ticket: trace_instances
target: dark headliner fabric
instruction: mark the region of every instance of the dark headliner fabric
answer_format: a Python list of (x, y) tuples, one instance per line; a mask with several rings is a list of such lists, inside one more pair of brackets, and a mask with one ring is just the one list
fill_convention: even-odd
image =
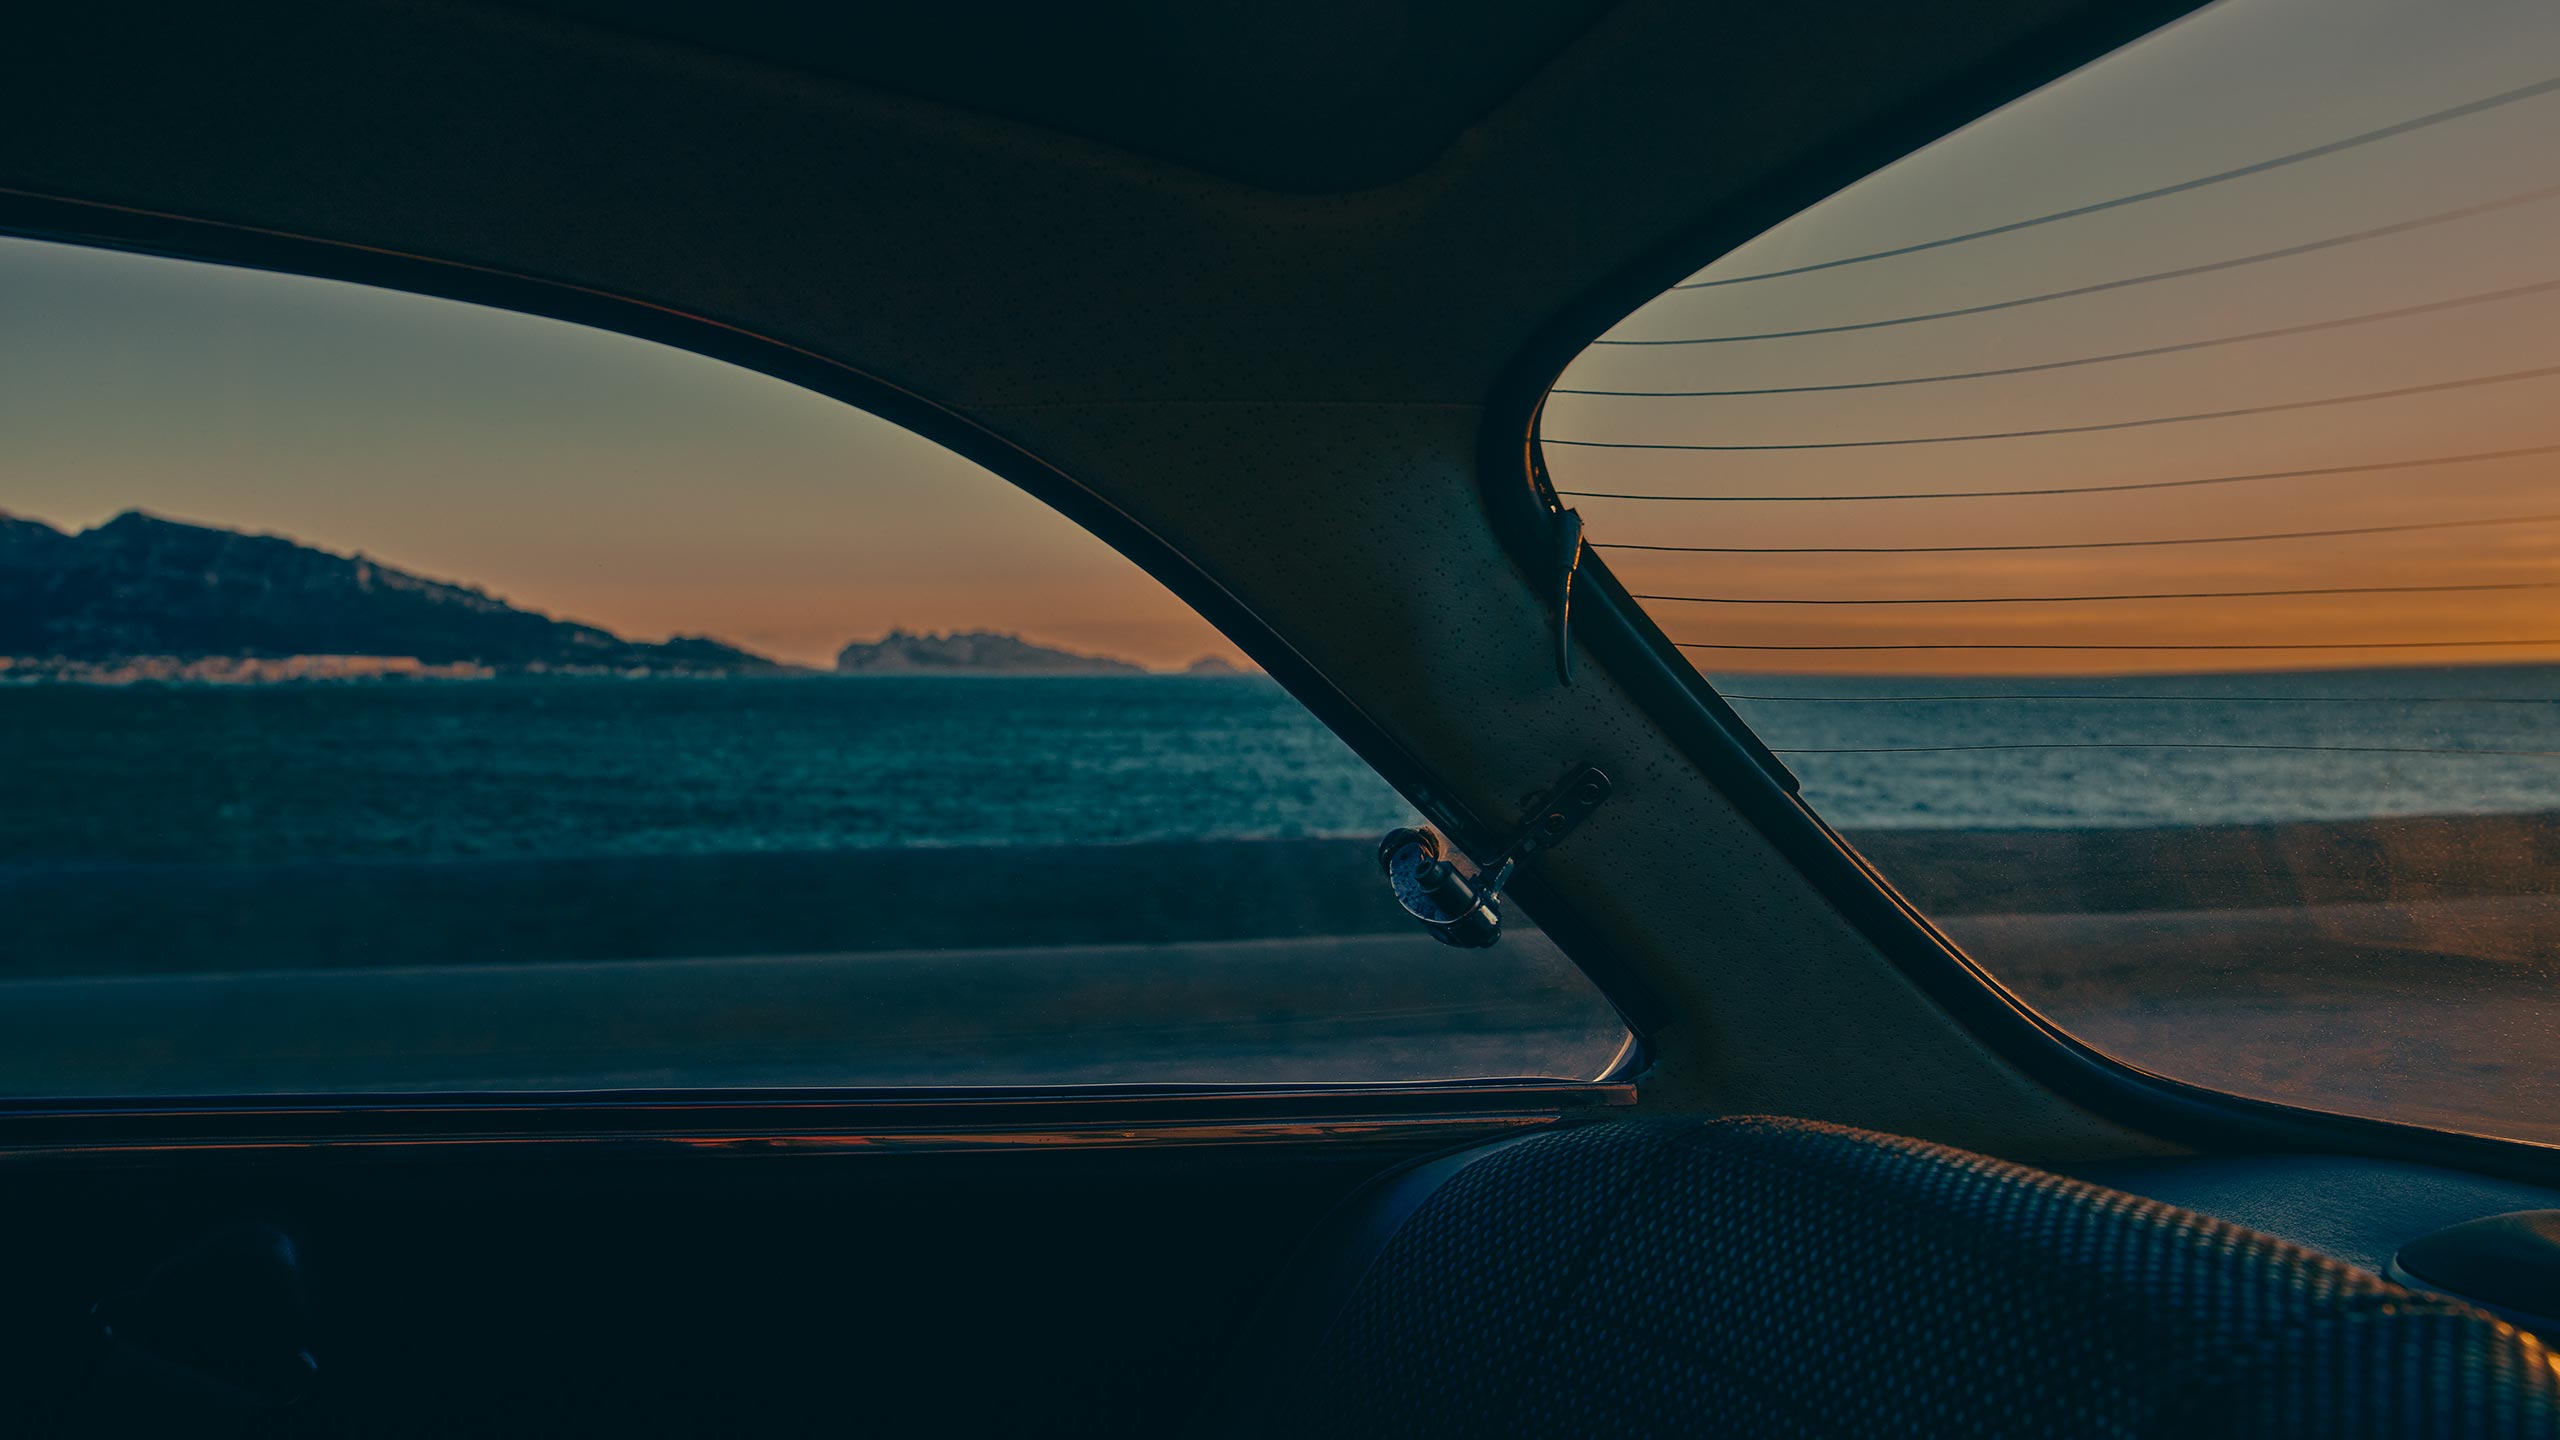
[(1794, 1120), (1580, 1125), (1509, 1146), (1455, 1172), (1390, 1239), (1272, 1418), (1292, 1434), (1427, 1436), (1883, 1435), (2410, 1436), (2560, 1437), (2560, 1377), (2547, 1350), (2496, 1319), (2449, 1301), (2415, 1294), (2280, 1240), (2159, 1203), (1939, 1146)]

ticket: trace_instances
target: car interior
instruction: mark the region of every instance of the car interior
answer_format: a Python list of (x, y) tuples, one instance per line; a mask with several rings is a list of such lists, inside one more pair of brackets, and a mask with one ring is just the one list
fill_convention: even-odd
[[(2321, 303), (2419, 318), (2334, 323), (2256, 310), (2289, 260), (2212, 269), (2485, 208), (2488, 126), (2547, 185), (2560, 50), (2368, 5), (2451, 36), (2437, 50), (2292, 0), (1298, 0), (1270, 6), (789, 3), (789, 0), (243, 0), (15, 5), (0, 49), (0, 238), (105, 265), (189, 267), (538, 319), (715, 362), (863, 414), (993, 473), (1170, 591), (1409, 807), (1325, 876), (1357, 924), (1175, 831), (1112, 837), (1111, 863), (975, 861), (967, 897), (861, 943), (797, 930), (741, 954), (968, 951), (872, 989), (723, 991), (713, 924), (771, 917), (814, 894), (886, 911), (940, 883), (909, 850), (851, 868), (653, 870), (585, 989), (450, 992), (414, 978), (484, 942), (388, 918), (375, 978), (330, 968), (325, 1024), (298, 1007), (323, 980), (258, 970), (240, 937), (476, 905), (321, 861), (261, 878), (0, 856), (0, 1373), (27, 1433), (2560, 1436), (2560, 1015), (2550, 950), (2426, 917), (2537, 915), (2560, 857), (2532, 832), (2427, 829), (2470, 800), (2330, 812), (2141, 809), (2187, 781), (2174, 767), (2126, 782), (2125, 824), (2064, 855), (2002, 819), (1959, 858), (1927, 827), (1875, 825), (1823, 787), (1873, 744), (1756, 700), (1710, 654), (1729, 618), (1660, 603), (1665, 585), (1852, 587), (1903, 572), (1711, 568), (1757, 518), (1607, 497), (1758, 480), (1769, 436), (2102, 431), (2058, 466), (2081, 481), (2260, 475), (2459, 450), (2523, 456), (2530, 379), (2459, 392), (2461, 438), (2393, 432), (2376, 449), (2153, 457), (2122, 416), (2309, 406), (2245, 345), (2295, 345), (2319, 364), (2420, 365), (2436, 294)], [(1671, 344), (1705, 335), (1681, 290), (1783, 270), (1836, 326), (1722, 311), (1743, 331), (1857, 329), (1857, 315), (1978, 309), (1892, 267), (1963, 260), (1988, 289), (2068, 291), (2069, 226), (2155, 223), (2266, 183), (2291, 229), (2185, 238), (2134, 229), (2100, 268), (2229, 282), (2210, 325), (2128, 293), (2122, 335), (2055, 342), (2054, 356), (2237, 338), (2210, 391), (2170, 400), (2099, 365), (2077, 410), (1836, 389), (1830, 409), (1721, 410), (1684, 428), (1627, 395), (1790, 384), (1792, 360)], [(2528, 586), (2559, 556), (2498, 548), (2530, 501), (2429, 491), (2430, 510), (2107, 513), (2074, 545), (2209, 528), (2289, 534), (2428, 529), (2436, 585)], [(1007, 948), (1291, 937), (1292, 999), (1186, 972), (1069, 992), (1008, 978)], [(1111, 1006), (1200, 1006), (1184, 1045), (1356, 1011), (1336, 1065), (1144, 1053)], [(2247, 40), (2346, 96), (2338, 112), (2267, 101), (2268, 127), (2217, 142), (2226, 117), (2178, 79)], [(82, 687), (0, 684), (0, 810), (63, 810), (59, 756), (12, 704)], [(2469, 159), (2413, 162), (2371, 214), (2280, 186), (2438, 140)], [(1796, 546), (2008, 544), (1838, 508), (1791, 517)], [(0, 277), (0, 377), (44, 371), (34, 317), (60, 296)], [(2396, 394), (2539, 357), (2307, 379), (2302, 393)], [(1903, 326), (1896, 367), (2035, 368)], [(2539, 784), (2547, 710), (2504, 703), (2514, 737), (2480, 742)], [(2208, 956), (2206, 987), (2111, 1008), (2087, 997)], [(1935, 445), (1896, 491), (1979, 482), (1997, 462)], [(2450, 290), (2525, 290), (2482, 250), (2432, 265)], [(1466, 986), (1467, 1045), (1445, 1064), (1411, 1042)], [(801, 1016), (785, 1059), (737, 1057), (739, 1027)], [(996, 1057), (1009, 1035), (1084, 1047), (1054, 1074)], [(2379, 263), (2470, 218), (2317, 253)], [(2130, 875), (2184, 877), (2173, 903), (2088, 899)], [(2295, 772), (2196, 771), (2197, 806)], [(1948, 559), (1947, 585), (2010, 588), (1997, 556)], [(2301, 411), (2305, 444), (2344, 444), (2345, 409)], [(1413, 948), (1429, 986), (1389, 973), (1371, 931)], [(2354, 904), (2407, 922), (2386, 939), (2339, 929)], [(574, 910), (546, 964), (603, 944)], [(1300, 905), (1267, 929), (1220, 929), (1243, 909)], [(1909, 452), (1837, 451), (1890, 478)]]

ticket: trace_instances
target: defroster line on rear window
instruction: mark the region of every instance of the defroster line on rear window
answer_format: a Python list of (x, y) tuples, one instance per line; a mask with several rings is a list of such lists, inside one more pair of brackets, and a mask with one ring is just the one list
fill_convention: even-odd
[(2560, 184), (2531, 190), (2371, 228), (2231, 258), (1962, 307), (1871, 320), (1780, 330), (1707, 336), (1652, 339), (1600, 338), (1593, 345), (1630, 347), (1709, 345), (1796, 338), (1874, 330), (1992, 313), (2224, 271), (2309, 254), (2478, 217), (2560, 196)]
[(1713, 289), (1828, 270), (1947, 247), (2185, 193), (2339, 153), (2551, 93), (2560, 89), (2560, 77), (2529, 84), (2318, 145), (2167, 185), (1945, 237), (1784, 268), (1688, 282), (1673, 288), (1681, 290)]
[(1821, 748), (1774, 748), (1772, 753), (1783, 755), (1899, 754), (2029, 750), (2213, 750), (2296, 751), (2344, 753), (2523, 758), (2560, 758), (2560, 751), (2509, 750), (2230, 742), (2126, 742), (1999, 742), (1927, 746), (1833, 747)]
[(1998, 693), (1899, 695), (1786, 694), (1745, 693), (1719, 689), (1718, 693), (1723, 699), (1770, 703), (1874, 704), (1982, 702), (2182, 702), (2224, 704), (2342, 704), (2364, 706), (2405, 705), (2560, 705), (2560, 697), (2524, 696), (2285, 696), (2129, 693), (2109, 694), (2075, 693)]
[(1557, 495), (1592, 499), (1702, 503), (1832, 503), (1917, 500), (1986, 499), (2147, 491), (2357, 474), (2560, 454), (2560, 443), (2359, 464), (2254, 472), (2184, 479), (2018, 489), (1988, 489), (1927, 492), (1859, 492), (1801, 495), (1769, 494), (1660, 494), (1560, 489)]
[(1981, 650), (2022, 651), (2261, 651), (2480, 648), (2515, 646), (2560, 646), (2560, 636), (2406, 641), (2366, 640), (2326, 642), (2203, 643), (2193, 642), (2117, 643), (1920, 642), (1790, 644), (1672, 641), (1677, 648), (1703, 650), (1842, 652)]
[(1872, 606), (2026, 604), (2286, 597), (2383, 594), (2457, 593), (2560, 589), (2560, 581), (2521, 581), (2425, 585), (2319, 587), (2212, 591), (2016, 596), (1844, 598), (1834, 597), (1769, 597), (1632, 594), (1637, 601), (1735, 605)]
[(1731, 398), (1876, 389), (2005, 377), (2156, 357), (2265, 340), (2298, 336), (2442, 312), (2560, 289), (2560, 279), (2547, 281), (2323, 320), (2164, 345), (2059, 360), (1986, 369), (1840, 383), (1697, 390), (1639, 390), (1557, 387), (1550, 394), (1623, 398)]
[(2341, 406), (2560, 376), (2560, 364), (2520, 370), (2303, 400), (2086, 424), (1928, 436), (1803, 442), (1724, 444), (1613, 441), (1542, 437), (1541, 444), (1601, 449), (1714, 452), (1752, 452), (1884, 448), (2095, 433)]
[(2560, 514), (2543, 514), (2316, 530), (2151, 539), (1928, 546), (1837, 546), (1777, 547), (1689, 546), (1622, 542), (1591, 542), (1592, 549), (1678, 553), (1744, 554), (1889, 554), (2014, 552), (2158, 547), (2281, 541), (2560, 522)]

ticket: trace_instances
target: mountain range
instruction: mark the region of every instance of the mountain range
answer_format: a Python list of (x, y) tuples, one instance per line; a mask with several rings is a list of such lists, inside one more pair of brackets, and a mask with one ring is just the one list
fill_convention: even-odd
[(478, 589), (431, 580), (359, 555), (339, 555), (285, 539), (189, 524), (130, 510), (90, 530), (70, 534), (37, 521), (0, 513), (0, 656), (92, 666), (152, 657), (178, 660), (307, 657), (406, 657), (426, 667), (470, 666), (500, 672), (703, 674), (783, 673), (795, 668), (705, 636), (679, 636), (662, 643), (632, 642), (605, 630), (517, 608)]
[(1145, 674), (1144, 668), (1127, 661), (1040, 646), (1012, 634), (979, 631), (944, 634), (918, 634), (895, 628), (878, 642), (855, 642), (844, 647), (834, 662), (838, 674), (977, 673), (1027, 675), (1094, 674)]
[[(16, 678), (267, 680), (385, 675), (628, 674), (710, 676), (811, 673), (801, 668), (701, 635), (647, 643), (513, 606), (477, 588), (430, 579), (360, 555), (342, 555), (273, 535), (251, 534), (130, 511), (76, 534), (0, 511), (0, 675)], [(839, 674), (977, 673), (1035, 675), (1148, 673), (1128, 661), (1046, 647), (1003, 632), (922, 634), (896, 629), (878, 641), (849, 644), (834, 662)], [(1203, 659), (1189, 673), (1233, 673), (1223, 661)]]

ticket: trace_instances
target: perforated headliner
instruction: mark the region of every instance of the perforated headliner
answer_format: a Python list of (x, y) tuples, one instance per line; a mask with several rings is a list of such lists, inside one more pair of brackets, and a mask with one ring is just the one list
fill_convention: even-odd
[(1178, 0), (1027, 6), (983, 0), (912, 7), (822, 6), (767, 0), (515, 0), (527, 8), (934, 100), (1095, 140), (1267, 189), (1311, 192), (1352, 190), (1399, 180), (1422, 169), (1615, 0), (1306, 0), (1290, 5), (1207, 5)]

